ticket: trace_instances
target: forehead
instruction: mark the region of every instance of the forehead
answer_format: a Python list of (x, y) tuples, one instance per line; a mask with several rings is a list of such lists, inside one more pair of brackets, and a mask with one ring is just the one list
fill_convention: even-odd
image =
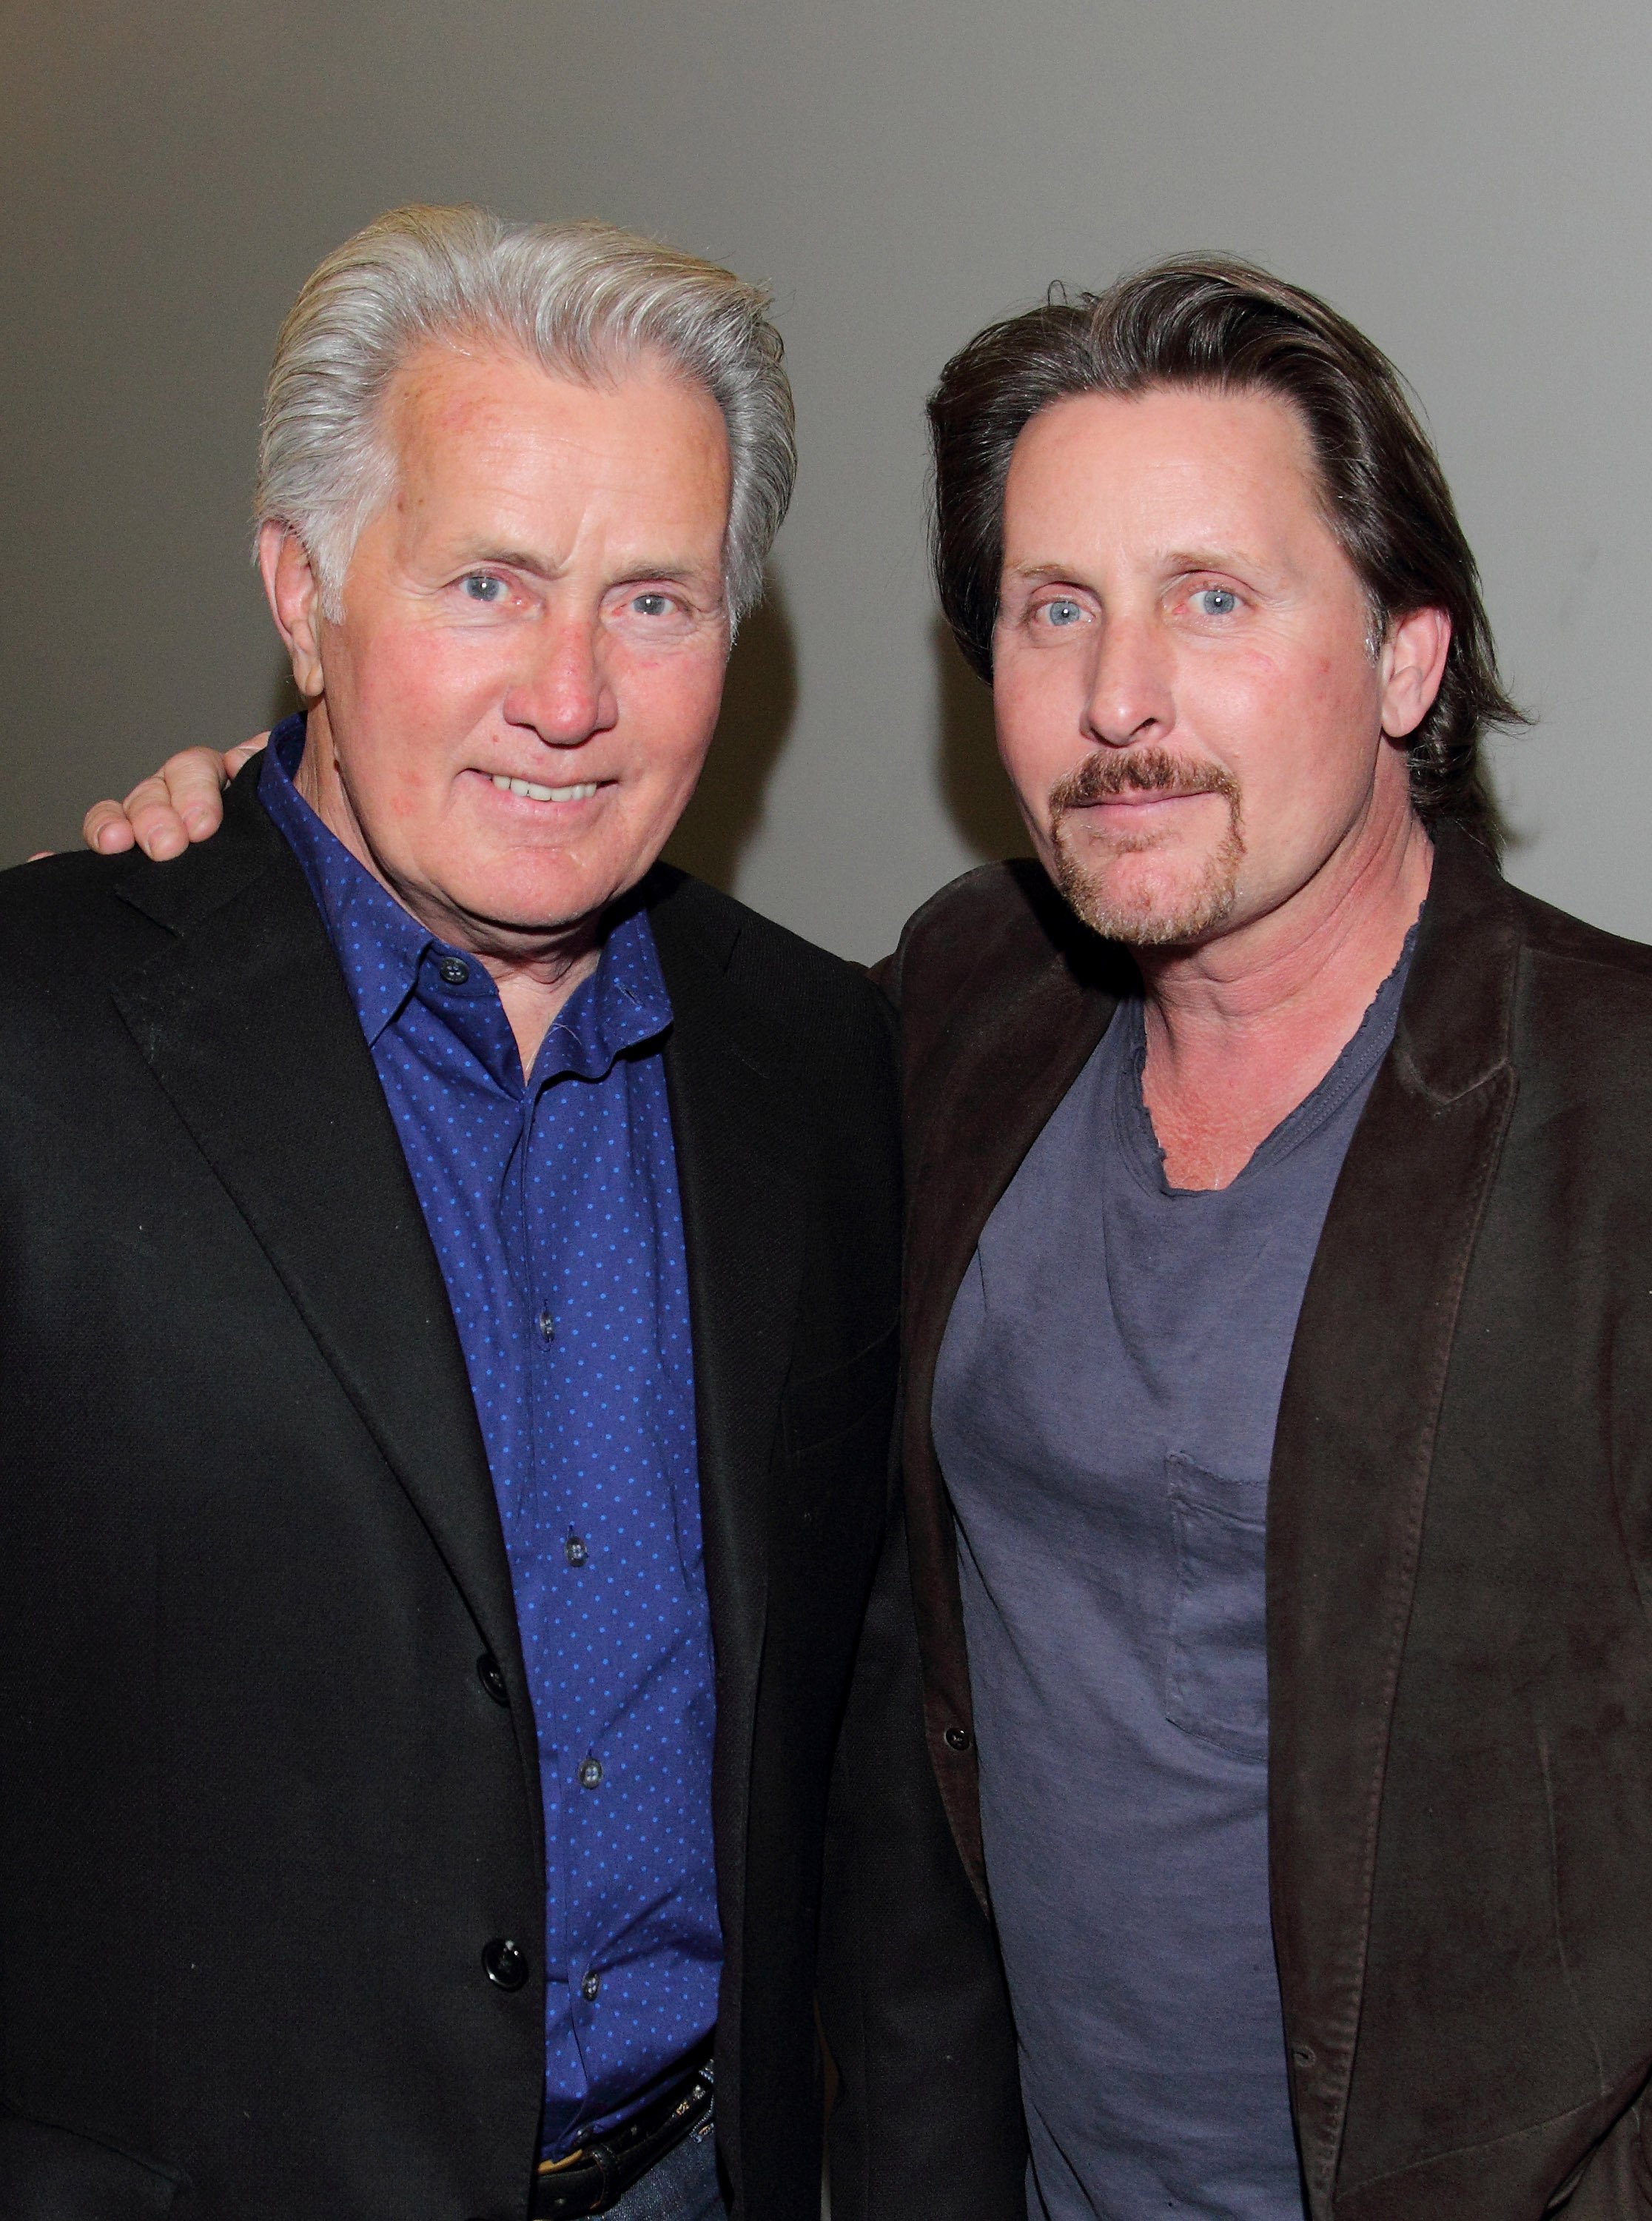
[(386, 396), (383, 422), (397, 467), (399, 505), (408, 521), (431, 529), (496, 510), (524, 523), (540, 516), (552, 530), (560, 517), (594, 508), (645, 533), (720, 536), (729, 506), (729, 460), (723, 415), (710, 394), (647, 357), (593, 382), (552, 373), (516, 354), (438, 345), (422, 351), (402, 368)]
[(1038, 561), (1037, 544), (1046, 539), (1170, 552), (1206, 543), (1251, 546), (1282, 541), (1334, 544), (1324, 516), (1319, 482), (1305, 424), (1291, 404), (1266, 391), (1163, 387), (1133, 395), (1072, 395), (1044, 409), (1024, 428), (1012, 455), (1005, 496), (1006, 561)]

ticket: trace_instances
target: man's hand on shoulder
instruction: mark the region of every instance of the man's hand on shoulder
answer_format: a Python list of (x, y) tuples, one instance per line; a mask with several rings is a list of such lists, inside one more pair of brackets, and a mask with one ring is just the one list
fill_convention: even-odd
[(157, 773), (139, 782), (122, 802), (102, 800), (88, 810), (82, 824), (86, 846), (105, 854), (119, 854), (136, 845), (153, 860), (167, 860), (182, 854), (190, 843), (206, 840), (219, 829), (223, 815), (221, 791), (254, 754), (262, 749), (269, 737), (267, 731), (221, 754), (204, 746), (186, 749), (171, 756)]

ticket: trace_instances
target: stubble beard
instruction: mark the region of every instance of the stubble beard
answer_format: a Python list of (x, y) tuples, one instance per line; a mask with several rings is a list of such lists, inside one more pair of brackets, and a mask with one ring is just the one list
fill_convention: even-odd
[[(1189, 945), (1206, 939), (1226, 922), (1237, 901), (1238, 875), (1245, 855), (1239, 786), (1229, 773), (1215, 765), (1177, 757), (1161, 747), (1094, 754), (1051, 791), (1050, 804), (1054, 879), (1063, 899), (1083, 923), (1102, 937), (1139, 948)], [(1168, 835), (1120, 835), (1092, 844), (1096, 854), (1082, 861), (1066, 835), (1063, 820), (1070, 810), (1128, 791), (1220, 795), (1229, 809), (1227, 829), (1206, 857), (1194, 882), (1169, 895), (1146, 888), (1131, 894), (1110, 885), (1117, 859), (1133, 854), (1147, 854), (1168, 844)]]

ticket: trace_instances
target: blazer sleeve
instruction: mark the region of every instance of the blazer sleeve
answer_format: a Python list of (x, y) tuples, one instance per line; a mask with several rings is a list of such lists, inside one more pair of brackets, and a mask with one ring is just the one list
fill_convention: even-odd
[(1010, 2009), (994, 1935), (967, 1877), (951, 1835), (925, 1744), (916, 1626), (911, 1597), (903, 1519), (896, 1514), (871, 1598), (838, 1756), (828, 1824), (820, 1975), (821, 2019), (840, 2087), (827, 2132), (832, 2221), (1025, 2221), (1025, 2138)]

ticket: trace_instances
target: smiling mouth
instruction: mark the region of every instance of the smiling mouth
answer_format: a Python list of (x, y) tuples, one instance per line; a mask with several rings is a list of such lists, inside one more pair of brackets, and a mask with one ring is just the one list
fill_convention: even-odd
[(593, 781), (563, 786), (549, 786), (505, 775), (493, 774), (490, 780), (495, 788), (533, 801), (543, 803), (573, 803), (592, 798), (597, 791), (600, 782)]

